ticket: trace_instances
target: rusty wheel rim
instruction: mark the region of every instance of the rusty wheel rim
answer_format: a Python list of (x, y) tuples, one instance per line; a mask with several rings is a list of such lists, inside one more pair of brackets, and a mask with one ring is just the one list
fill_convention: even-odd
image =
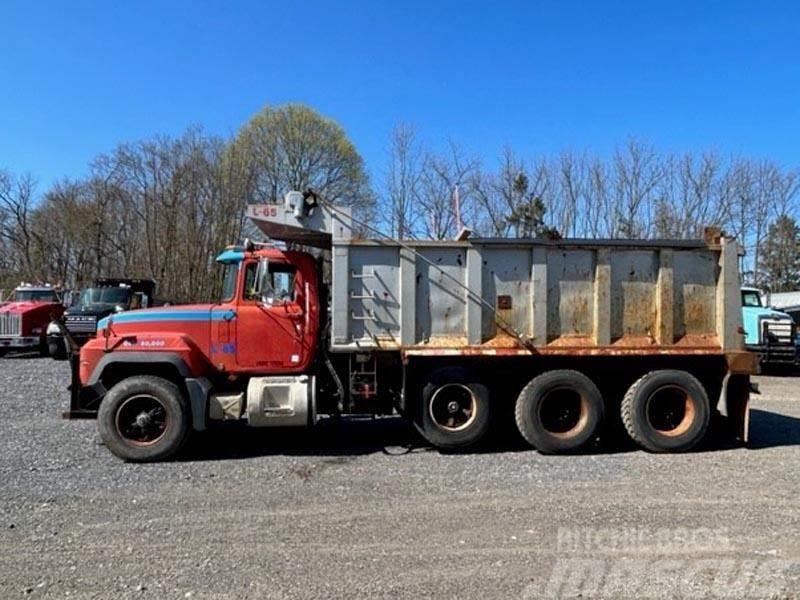
[(659, 434), (669, 437), (677, 437), (687, 432), (695, 420), (696, 413), (695, 402), (692, 396), (682, 387), (675, 385), (667, 385), (659, 388), (652, 393), (647, 400), (646, 413), (648, 422)]
[(572, 438), (583, 430), (588, 420), (589, 414), (588, 400), (576, 390), (570, 387), (561, 387), (549, 391), (543, 396), (538, 408), (538, 416), (543, 428), (551, 435), (560, 438)]
[(461, 431), (468, 428), (477, 419), (477, 400), (471, 389), (462, 384), (446, 384), (437, 389), (434, 393), (429, 404), (429, 416), (436, 427), (442, 431), (451, 432)]
[(166, 408), (160, 400), (154, 396), (147, 394), (138, 394), (126, 399), (119, 408), (116, 415), (115, 424), (118, 434), (127, 442), (139, 446), (149, 446), (159, 441), (166, 433), (169, 420)]

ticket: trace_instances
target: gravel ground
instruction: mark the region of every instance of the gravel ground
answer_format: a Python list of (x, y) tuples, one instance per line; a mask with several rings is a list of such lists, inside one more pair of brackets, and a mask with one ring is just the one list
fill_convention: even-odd
[(486, 598), (593, 597), (800, 597), (800, 392), (795, 378), (760, 377), (762, 394), (754, 400), (750, 447), (717, 448), (684, 455), (651, 455), (640, 451), (614, 450), (579, 456), (543, 456), (508, 444), (475, 454), (446, 455), (427, 449), (400, 419), (358, 420), (322, 424), (315, 433), (229, 429), (196, 436), (178, 462), (127, 466), (100, 445), (93, 421), (63, 422), (68, 367), (48, 359), (6, 357), (0, 363), (0, 553), (0, 597), (181, 598), (481, 597)]

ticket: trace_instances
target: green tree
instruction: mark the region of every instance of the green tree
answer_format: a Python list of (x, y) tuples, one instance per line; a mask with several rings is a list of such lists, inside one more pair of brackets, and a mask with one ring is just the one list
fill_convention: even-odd
[(544, 218), (546, 211), (545, 203), (537, 196), (532, 195), (529, 191), (529, 180), (526, 174), (520, 172), (514, 179), (512, 185), (513, 194), (518, 200), (506, 218), (507, 222), (513, 227), (517, 237), (524, 238), (534, 237), (552, 239), (560, 239), (560, 235), (556, 229), (546, 226)]
[(238, 133), (229, 148), (227, 169), (229, 193), (237, 195), (243, 203), (254, 202), (272, 202), (281, 198), (288, 191), (312, 188), (327, 200), (342, 203), (363, 209), (369, 207), (373, 200), (363, 160), (341, 126), (304, 105), (289, 104), (275, 108), (267, 106), (248, 121)]
[(794, 219), (786, 215), (781, 215), (770, 225), (759, 262), (761, 284), (773, 292), (782, 292), (800, 289), (800, 229)]

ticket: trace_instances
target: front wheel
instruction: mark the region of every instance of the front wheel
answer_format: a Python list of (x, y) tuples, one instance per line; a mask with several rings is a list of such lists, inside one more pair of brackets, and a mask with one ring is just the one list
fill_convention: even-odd
[(189, 429), (189, 420), (184, 399), (179, 388), (173, 383), (162, 378), (151, 376), (135, 376), (123, 380), (112, 387), (101, 403), (98, 414), (98, 426), (100, 437), (113, 454), (129, 462), (145, 462), (163, 460), (175, 454), (184, 442)]
[(63, 337), (49, 336), (47, 341), (49, 355), (56, 360), (64, 360), (67, 358), (66, 343)]

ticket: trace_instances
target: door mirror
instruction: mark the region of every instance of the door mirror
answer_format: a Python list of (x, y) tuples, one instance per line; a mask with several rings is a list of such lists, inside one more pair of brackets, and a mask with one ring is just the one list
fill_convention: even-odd
[(135, 292), (132, 297), (130, 305), (130, 309), (147, 308), (148, 304), (147, 300), (147, 296), (142, 292)]

